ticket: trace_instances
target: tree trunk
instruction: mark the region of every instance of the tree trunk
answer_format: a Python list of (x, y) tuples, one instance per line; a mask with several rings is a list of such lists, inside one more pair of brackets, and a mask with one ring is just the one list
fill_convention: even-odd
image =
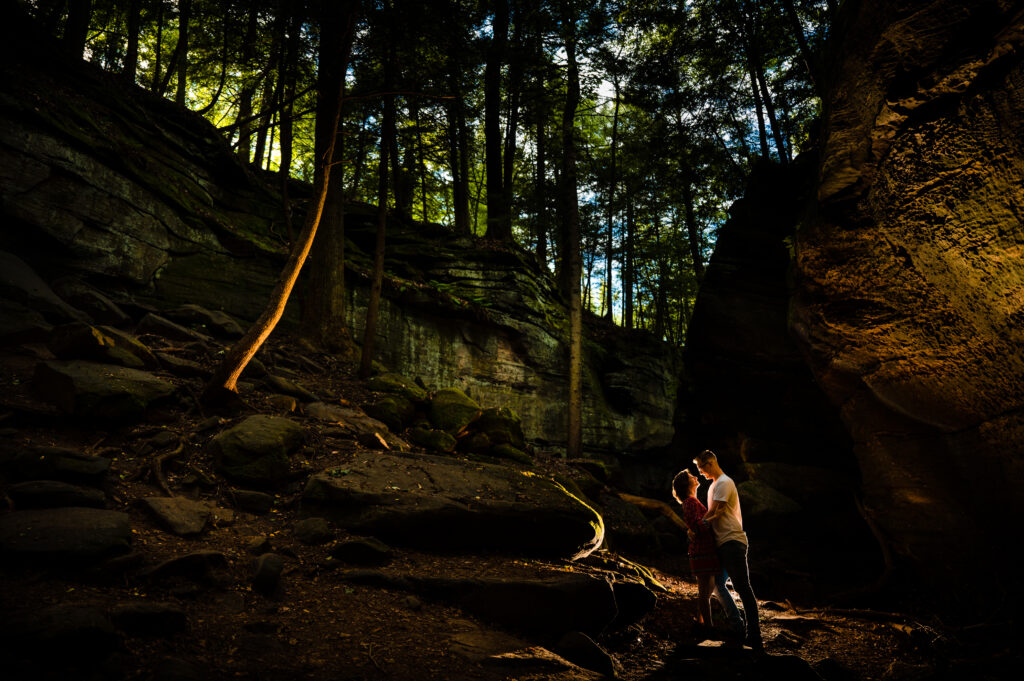
[(574, 134), (574, 119), (580, 96), (578, 66), (576, 62), (575, 14), (569, 6), (571, 2), (565, 1), (563, 5), (563, 28), (566, 32), (565, 46), (567, 58), (567, 89), (562, 122), (563, 144), (564, 257), (569, 296), (569, 367), (567, 441), (567, 458), (581, 458), (583, 453), (582, 430), (582, 303), (580, 295), (581, 257), (576, 168), (576, 148)]
[[(321, 235), (313, 251), (302, 308), (302, 334), (316, 345), (335, 352), (346, 349), (351, 342), (346, 323), (345, 296), (344, 174), (339, 167), (335, 179), (328, 191), (323, 212)], [(328, 123), (332, 117), (330, 92), (340, 92), (344, 98), (346, 72), (352, 48), (358, 0), (343, 3), (325, 2), (321, 25), (322, 36), (319, 59), (317, 121), (315, 145), (318, 158), (324, 158), (328, 150), (341, 158), (344, 138), (339, 128), (332, 128)]]
[(755, 59), (755, 73), (761, 92), (763, 101), (780, 161), (784, 166), (787, 162), (786, 151), (780, 124), (777, 118), (771, 95), (767, 87), (766, 81), (761, 67), (759, 59)]
[(65, 52), (74, 59), (82, 59), (85, 46), (88, 36), (88, 28), (91, 20), (92, 10), (92, 0), (68, 0), (68, 13), (62, 41)]
[(749, 78), (755, 105), (759, 136), (761, 153), (763, 158), (770, 159), (770, 154), (761, 98), (758, 81), (752, 59), (749, 55), (749, 49), (747, 61)]
[(606, 266), (605, 315), (608, 321), (613, 321), (613, 245), (615, 205), (615, 192), (618, 180), (616, 163), (619, 108), (619, 82), (617, 77), (614, 81), (615, 100), (611, 141), (610, 178), (608, 196), (608, 220), (606, 244)]
[(503, 142), (500, 126), (501, 108), (501, 71), (505, 58), (509, 18), (508, 0), (494, 0), (495, 13), (492, 28), (492, 35), (488, 51), (484, 78), (486, 166), (487, 182), (487, 227), (486, 236), (504, 242), (512, 241), (510, 218), (506, 209), (507, 201), (503, 177), (502, 146)]
[[(284, 215), (290, 242), (294, 240), (294, 233), (291, 204), (289, 196), (289, 188), (290, 172), (293, 159), (294, 103), (296, 87), (296, 76), (301, 16), (297, 8), (291, 15), (281, 71), (281, 78), (284, 83), (283, 102), (280, 120), (280, 159), (279, 174)], [(287, 3), (282, 0), (280, 7), (283, 9)]]
[(548, 261), (548, 242), (547, 238), (548, 228), (546, 167), (545, 111), (542, 106), (538, 112), (536, 145), (535, 216), (536, 260), (545, 272), (547, 271)]
[(817, 61), (809, 46), (794, 5), (793, 0), (783, 0), (790, 28), (808, 72), (808, 76), (816, 93), (821, 97), (821, 80), (817, 65)]
[(634, 284), (635, 280), (634, 261), (634, 234), (635, 224), (634, 203), (632, 198), (628, 196), (626, 208), (626, 233), (624, 247), (624, 267), (622, 289), (623, 287), (623, 326), (631, 330), (634, 326)]
[(128, 44), (122, 70), (122, 75), (127, 82), (134, 84), (137, 75), (139, 46), (139, 35), (141, 23), (141, 14), (142, 0), (131, 0), (127, 12), (127, 22)]
[(684, 183), (685, 216), (688, 236), (689, 246), (694, 274), (698, 283), (702, 281), (704, 273), (704, 268), (702, 260), (702, 253), (700, 232), (695, 215), (693, 188), (691, 181), (687, 178)]
[[(239, 96), (239, 106), (237, 120), (238, 142), (238, 153), (246, 164), (251, 160), (251, 132), (252, 100), (256, 90), (257, 82), (244, 83)], [(251, 8), (247, 25), (241, 60), (242, 69), (247, 69), (251, 66), (258, 25), (258, 10)]]
[(657, 339), (662, 339), (665, 334), (666, 313), (665, 306), (665, 286), (664, 267), (665, 258), (662, 254), (661, 223), (661, 218), (656, 211), (653, 220), (655, 238), (658, 278), (655, 283), (654, 318), (654, 334)]
[(157, 32), (155, 44), (154, 69), (150, 88), (152, 92), (159, 93), (160, 85), (162, 81), (161, 74), (163, 51), (164, 8), (163, 5), (163, 0), (157, 0)]
[(455, 234), (466, 235), (471, 233), (469, 206), (468, 153), (466, 152), (465, 125), (461, 93), (453, 86), (453, 99), (449, 101), (446, 110), (448, 118), (449, 138), (449, 163), (453, 178), (452, 189)]
[(189, 44), (189, 29), (191, 21), (192, 7), (192, 0), (181, 0), (179, 4), (180, 9), (179, 24), (179, 41), (175, 51), (177, 78), (175, 102), (184, 108), (186, 101), (188, 56)]
[[(358, 374), (361, 379), (367, 379), (371, 372), (376, 335), (383, 276), (388, 206), (389, 180), (388, 176), (389, 154), (394, 145), (395, 129), (395, 111), (394, 96), (385, 94), (382, 104), (378, 197), (377, 224), (372, 280), (366, 315), (360, 365)], [(395, 46), (388, 47), (388, 55), (384, 68), (384, 92), (390, 91), (393, 86), (393, 77), (396, 58)], [(390, 8), (386, 3), (385, 8), (387, 15), (386, 20), (390, 18)]]
[(260, 317), (247, 332), (228, 352), (215, 370), (200, 399), (205, 404), (214, 403), (224, 399), (230, 393), (237, 393), (237, 381), (249, 362), (270, 335), (283, 314), (291, 292), (312, 246), (326, 199), (334, 153), (333, 141), (337, 136), (343, 93), (339, 87), (336, 99), (335, 110), (330, 137), (332, 143), (317, 167), (314, 183), (314, 195), (316, 202), (308, 210), (303, 231), (295, 245), (272, 293), (267, 307)]

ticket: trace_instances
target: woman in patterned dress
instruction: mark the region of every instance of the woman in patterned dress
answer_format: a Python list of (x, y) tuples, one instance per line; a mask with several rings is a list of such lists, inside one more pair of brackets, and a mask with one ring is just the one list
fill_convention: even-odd
[(682, 518), (689, 529), (687, 534), (689, 539), (688, 554), (691, 572), (697, 578), (700, 617), (702, 626), (710, 628), (712, 624), (710, 600), (715, 591), (715, 581), (722, 571), (716, 551), (715, 541), (710, 527), (701, 521), (708, 510), (695, 496), (700, 481), (688, 471), (684, 470), (675, 477), (672, 485), (674, 498), (682, 507)]

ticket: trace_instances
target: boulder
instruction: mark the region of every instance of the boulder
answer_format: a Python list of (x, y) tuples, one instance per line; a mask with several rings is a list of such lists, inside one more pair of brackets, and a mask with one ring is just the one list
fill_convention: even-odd
[(87, 314), (97, 323), (122, 328), (126, 328), (132, 324), (132, 319), (122, 308), (100, 291), (73, 277), (63, 277), (51, 283), (53, 290), (66, 302)]
[(214, 340), (209, 336), (177, 324), (157, 314), (149, 313), (141, 319), (136, 329), (138, 334), (149, 334), (163, 337), (168, 339), (185, 342), (197, 342), (205, 345)]
[(17, 256), (5, 251), (0, 251), (0, 299), (14, 301), (39, 312), (51, 323), (61, 323), (69, 321), (89, 321), (87, 315), (74, 308), (55, 294), (51, 288), (36, 273), (30, 266)]
[(260, 515), (270, 512), (274, 502), (274, 497), (267, 493), (251, 490), (234, 489), (230, 491), (230, 497), (236, 507), (240, 510)]
[(533, 460), (528, 454), (507, 443), (504, 443), (493, 446), (490, 453), (495, 457), (502, 459), (507, 459), (523, 465), (533, 465)]
[(18, 509), (67, 507), (71, 506), (101, 508), (105, 505), (106, 498), (103, 492), (98, 489), (74, 485), (60, 481), (50, 480), (35, 480), (15, 484), (10, 486), (7, 491), (8, 496)]
[(144, 371), (122, 367), (82, 361), (49, 361), (38, 364), (33, 379), (33, 387), (41, 397), (66, 413), (77, 417), (110, 421), (123, 421), (140, 418), (150, 407), (162, 400), (172, 397), (178, 391), (175, 385)]
[(302, 543), (308, 545), (317, 545), (324, 544), (332, 538), (333, 534), (326, 519), (319, 517), (312, 517), (296, 521), (293, 527), (293, 535)]
[(210, 550), (203, 550), (173, 557), (140, 571), (139, 576), (153, 580), (163, 580), (181, 578), (212, 584), (218, 584), (226, 582), (229, 563), (226, 555), (222, 552)]
[(333, 558), (342, 562), (358, 565), (383, 565), (389, 563), (393, 557), (393, 550), (387, 545), (379, 540), (372, 538), (353, 539), (339, 542), (329, 548), (329, 555)]
[(304, 442), (305, 434), (301, 426), (288, 418), (259, 415), (249, 417), (237, 425), (215, 436), (209, 444), (217, 470), (231, 479), (261, 487), (276, 487), (284, 482), (289, 473), (290, 457)]
[(24, 559), (53, 561), (56, 565), (67, 562), (94, 561), (113, 554), (126, 552), (130, 547), (131, 529), (128, 513), (80, 507), (67, 507), (51, 509), (17, 511), (0, 516), (0, 554), (8, 554)]
[(470, 426), (472, 430), (485, 433), (494, 445), (506, 444), (518, 450), (525, 450), (525, 441), (520, 419), (512, 410), (506, 407), (484, 409)]
[(278, 590), (285, 563), (284, 557), (273, 553), (267, 553), (258, 557), (253, 564), (253, 588), (258, 592), (269, 595)]
[(294, 397), (304, 402), (317, 402), (318, 398), (311, 392), (293, 380), (283, 377), (268, 373), (262, 379), (265, 385), (273, 391)]
[(763, 482), (755, 480), (749, 480), (741, 483), (737, 486), (742, 503), (742, 510), (745, 518), (755, 518), (762, 516), (780, 517), (800, 512), (801, 506), (794, 500)]
[(367, 414), (385, 424), (392, 432), (401, 432), (412, 419), (415, 413), (415, 407), (411, 401), (400, 395), (387, 395), (364, 407)]
[(141, 501), (158, 520), (173, 533), (182, 536), (194, 535), (202, 532), (205, 528), (212, 515), (212, 510), (209, 504), (182, 497), (147, 497)]
[(49, 663), (60, 663), (72, 660), (80, 661), (85, 660), (92, 661), (105, 657), (116, 649), (121, 643), (109, 618), (98, 608), (81, 605), (58, 605), (24, 613), (18, 613), (6, 618), (0, 629), (3, 635), (4, 645), (20, 656), (25, 655), (37, 656)]
[(363, 457), (348, 464), (344, 475), (328, 469), (311, 477), (302, 496), (303, 509), (330, 517), (339, 527), (401, 543), (432, 548), (498, 549), (573, 559), (587, 555), (599, 546), (604, 537), (604, 524), (598, 513), (566, 492), (562, 486), (542, 476), (494, 464), (466, 463), (444, 457), (406, 454)]
[(165, 637), (184, 632), (188, 630), (188, 617), (185, 611), (178, 606), (170, 603), (148, 602), (121, 603), (110, 609), (110, 617), (115, 627), (131, 636), (142, 636)]
[(111, 460), (104, 457), (93, 456), (63, 447), (31, 446), (23, 449), (6, 452), (0, 462), (0, 467), (8, 478), (14, 480), (52, 480), (98, 484), (104, 480), (110, 468)]
[(210, 310), (195, 304), (186, 304), (177, 308), (165, 311), (164, 315), (172, 321), (201, 327), (203, 332), (223, 338), (234, 339), (241, 338), (245, 332), (241, 325), (234, 318), (222, 311)]
[(431, 399), (428, 406), (428, 415), (432, 425), (455, 435), (463, 429), (480, 414), (481, 410), (480, 406), (462, 391), (455, 388), (446, 388), (438, 391)]
[(45, 342), (52, 332), (53, 326), (38, 312), (23, 305), (4, 299), (0, 299), (0, 345), (17, 345), (21, 344)]
[(554, 648), (555, 652), (576, 665), (596, 672), (607, 678), (616, 678), (616, 661), (590, 637), (580, 631), (571, 631), (562, 636)]
[(160, 369), (161, 363), (149, 348), (135, 338), (112, 327), (99, 327), (80, 322), (76, 322), (59, 326), (54, 329), (47, 346), (58, 359), (76, 359), (115, 364), (138, 369)]
[(747, 463), (744, 467), (750, 480), (762, 483), (803, 505), (822, 507), (848, 504), (853, 492), (853, 487), (850, 475), (836, 470), (806, 465), (797, 465), (778, 462), (765, 462), (763, 463)]
[(407, 432), (407, 436), (410, 441), (415, 444), (433, 452), (446, 453), (454, 451), (457, 443), (456, 439), (443, 430), (421, 427), (416, 427), (411, 429)]
[(413, 402), (421, 402), (427, 399), (427, 391), (412, 381), (397, 373), (386, 373), (372, 377), (368, 383), (368, 389), (377, 392), (399, 395)]
[(405, 441), (393, 434), (387, 426), (380, 421), (369, 416), (362, 410), (317, 402), (302, 407), (308, 417), (332, 424), (367, 447), (377, 449), (389, 449), (399, 451), (406, 451), (410, 448)]
[(208, 378), (212, 372), (206, 369), (200, 363), (184, 358), (178, 357), (169, 353), (163, 352), (154, 353), (162, 367), (171, 374), (184, 378)]

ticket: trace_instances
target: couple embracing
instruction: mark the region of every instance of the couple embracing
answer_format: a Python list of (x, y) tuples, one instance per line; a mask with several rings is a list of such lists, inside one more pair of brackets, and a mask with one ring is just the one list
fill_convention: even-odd
[[(709, 629), (712, 625), (710, 603), (713, 592), (717, 596), (729, 620), (730, 627), (738, 637), (743, 637), (744, 644), (759, 652), (764, 650), (758, 615), (758, 604), (751, 587), (747, 559), (747, 537), (744, 531), (737, 489), (734, 481), (723, 472), (713, 451), (705, 450), (694, 459), (701, 476), (712, 481), (707, 494), (707, 507), (695, 497), (700, 480), (686, 469), (673, 479), (673, 495), (682, 507), (684, 521), (689, 529), (689, 555), (692, 572), (698, 581), (699, 606), (703, 628)], [(726, 586), (726, 578), (731, 578), (735, 589), (742, 600), (746, 624)]]

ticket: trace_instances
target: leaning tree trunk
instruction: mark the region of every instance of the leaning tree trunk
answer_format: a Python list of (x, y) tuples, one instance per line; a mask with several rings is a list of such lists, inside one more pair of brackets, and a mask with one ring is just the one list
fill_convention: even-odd
[(315, 202), (308, 211), (302, 233), (293, 247), (289, 258), (270, 297), (267, 308), (242, 338), (230, 350), (215, 370), (200, 399), (205, 404), (218, 403), (237, 391), (237, 382), (246, 366), (273, 331), (282, 316), (301, 269), (311, 249), (325, 204), (334, 154), (334, 146), (340, 119), (343, 91), (340, 86), (336, 94), (335, 112), (331, 126), (330, 143), (315, 172), (314, 185)]

